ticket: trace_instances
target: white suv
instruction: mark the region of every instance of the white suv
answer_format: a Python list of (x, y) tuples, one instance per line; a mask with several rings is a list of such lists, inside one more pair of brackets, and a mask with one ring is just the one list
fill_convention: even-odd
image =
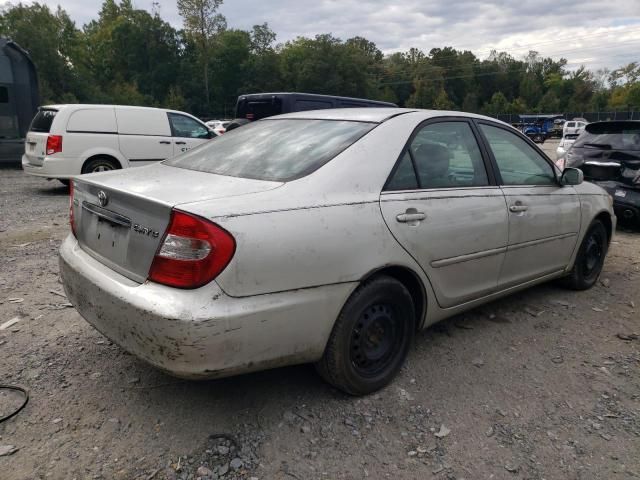
[(587, 124), (587, 121), (573, 120), (572, 121), (568, 121), (564, 123), (563, 130), (563, 137), (566, 137), (567, 134), (578, 134), (582, 132)]
[(58, 179), (65, 183), (72, 177), (82, 174), (144, 165), (174, 157), (217, 136), (203, 122), (185, 112), (143, 107), (104, 105), (75, 105), (56, 105), (41, 107), (32, 121), (25, 143), (25, 152), (22, 158), (22, 167), (27, 174)]

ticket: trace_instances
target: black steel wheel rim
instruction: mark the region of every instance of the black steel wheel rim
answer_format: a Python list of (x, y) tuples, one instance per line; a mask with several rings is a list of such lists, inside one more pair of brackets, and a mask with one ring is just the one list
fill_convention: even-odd
[(393, 307), (385, 302), (369, 306), (364, 310), (354, 326), (350, 340), (350, 352), (351, 362), (355, 370), (361, 375), (367, 377), (375, 376), (386, 370), (397, 356), (404, 334), (403, 322), (398, 321), (397, 315)]
[(584, 255), (584, 273), (586, 277), (589, 277), (598, 271), (599, 265), (600, 265), (604, 254), (603, 239), (599, 232), (592, 232), (586, 241)]

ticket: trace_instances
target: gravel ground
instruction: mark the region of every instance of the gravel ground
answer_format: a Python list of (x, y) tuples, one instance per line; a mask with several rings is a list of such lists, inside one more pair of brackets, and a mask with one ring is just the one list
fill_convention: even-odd
[[(17, 317), (17, 323), (0, 331), (0, 383), (20, 384), (30, 390), (31, 400), (22, 413), (0, 425), (0, 479), (193, 479), (200, 478), (316, 479), (625, 479), (640, 478), (640, 294), (640, 233), (618, 230), (599, 284), (588, 292), (572, 292), (545, 284), (438, 324), (420, 334), (403, 371), (387, 389), (366, 398), (349, 398), (323, 383), (310, 366), (298, 366), (210, 382), (186, 382), (169, 377), (131, 357), (92, 329), (66, 302), (58, 279), (57, 250), (67, 231), (67, 190), (54, 182), (27, 177), (18, 169), (0, 168), (0, 325)], [(18, 402), (18, 397), (0, 392), (0, 416)], [(553, 153), (556, 142), (545, 145)]]

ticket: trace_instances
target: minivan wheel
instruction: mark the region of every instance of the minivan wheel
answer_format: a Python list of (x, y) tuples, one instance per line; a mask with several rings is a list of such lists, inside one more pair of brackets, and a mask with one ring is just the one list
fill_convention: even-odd
[(560, 280), (565, 287), (577, 290), (585, 290), (591, 288), (596, 282), (599, 277), (603, 267), (608, 247), (608, 237), (606, 229), (601, 221), (595, 220), (590, 226), (583, 240), (577, 255), (574, 266), (569, 275)]
[(86, 162), (82, 170), (82, 174), (94, 173), (108, 171), (119, 169), (121, 167), (114, 160), (108, 157), (95, 157)]
[(351, 395), (364, 395), (375, 391), (387, 385), (397, 373), (403, 364), (413, 340), (415, 329), (415, 309), (411, 295), (404, 285), (393, 278), (385, 276), (378, 276), (364, 283), (353, 293), (344, 306), (335, 324), (322, 358), (316, 365), (317, 372), (329, 383)]

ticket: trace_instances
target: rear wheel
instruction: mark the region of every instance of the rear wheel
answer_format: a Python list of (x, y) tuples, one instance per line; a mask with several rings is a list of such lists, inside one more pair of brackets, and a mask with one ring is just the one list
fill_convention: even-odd
[(323, 357), (316, 365), (316, 369), (325, 380), (348, 394), (355, 395), (367, 394), (382, 388), (390, 382), (400, 369), (406, 357), (413, 339), (415, 330), (415, 309), (411, 295), (402, 283), (390, 277), (379, 276), (361, 285), (352, 295), (343, 308), (335, 324)]
[(84, 174), (101, 172), (115, 170), (120, 168), (120, 165), (113, 159), (109, 157), (94, 157), (85, 163), (83, 167), (82, 172)]
[(533, 136), (533, 141), (536, 143), (544, 143), (544, 136), (540, 134), (537, 134)]
[(68, 187), (70, 184), (70, 180), (68, 179), (58, 179), (60, 183), (61, 182), (64, 185)]
[(608, 246), (608, 236), (606, 228), (601, 221), (595, 220), (588, 229), (578, 252), (574, 266), (569, 275), (561, 280), (564, 286), (576, 290), (585, 290), (590, 288), (595, 284), (601, 273), (606, 255)]

